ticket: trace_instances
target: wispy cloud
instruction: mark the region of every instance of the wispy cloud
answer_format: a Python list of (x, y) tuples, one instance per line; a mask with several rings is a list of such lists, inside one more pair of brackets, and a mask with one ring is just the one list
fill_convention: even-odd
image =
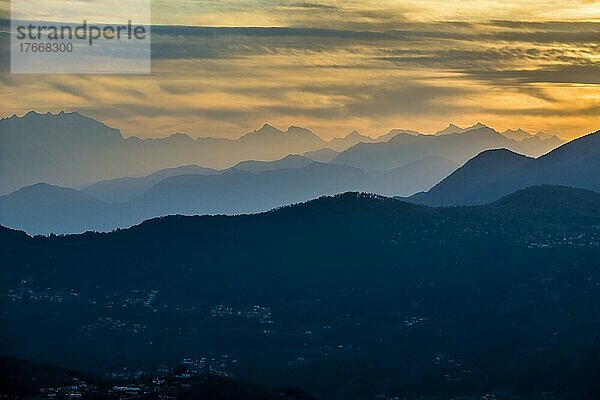
[[(156, 1), (154, 22), (178, 24), (153, 27), (153, 74), (149, 76), (120, 77), (84, 76), (10, 76), (5, 56), (0, 60), (0, 106), (5, 114), (20, 113), (33, 108), (41, 110), (78, 109), (123, 128), (126, 134), (158, 136), (182, 130), (197, 136), (236, 136), (268, 121), (281, 126), (300, 123), (316, 130), (324, 136), (340, 135), (353, 128), (377, 135), (393, 127), (409, 127), (431, 132), (450, 121), (466, 124), (481, 120), (502, 129), (519, 125), (526, 128), (547, 130), (571, 137), (598, 129), (598, 104), (600, 100), (600, 48), (597, 42), (600, 25), (587, 10), (599, 3), (586, 1), (530, 2), (365, 1), (320, 1), (300, 2), (278, 1)], [(7, 34), (0, 34), (0, 45), (6, 53)], [(491, 20), (483, 15), (500, 18), (511, 14), (511, 20)], [(557, 20), (545, 21), (547, 15), (556, 15)], [(194, 27), (196, 23), (221, 26)], [(573, 18), (574, 10), (582, 13)]]

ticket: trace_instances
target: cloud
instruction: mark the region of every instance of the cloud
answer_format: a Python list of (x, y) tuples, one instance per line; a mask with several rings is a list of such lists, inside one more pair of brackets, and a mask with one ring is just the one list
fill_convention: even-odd
[(333, 4), (328, 4), (312, 2), (293, 2), (286, 5), (282, 6), (290, 9), (298, 8), (303, 9), (311, 9), (332, 10), (339, 10), (339, 7)]
[[(122, 128), (126, 134), (161, 136), (182, 130), (196, 136), (210, 135), (235, 137), (268, 121), (278, 125), (305, 125), (331, 138), (355, 128), (376, 134), (398, 127), (432, 131), (450, 121), (467, 124), (482, 119), (500, 128), (515, 127), (515, 115), (524, 127), (553, 131), (568, 136), (597, 129), (600, 66), (598, 38), (600, 22), (582, 21), (506, 20), (492, 21), (473, 18), (446, 22), (422, 17), (434, 5), (448, 4), (432, 15), (454, 15), (465, 2), (420, 2), (370, 1), (310, 1), (214, 1), (159, 2), (159, 19), (170, 14), (179, 25), (153, 26), (153, 74), (148, 76), (15, 76), (8, 74), (8, 57), (0, 57), (0, 107), (6, 115), (31, 109), (57, 111), (63, 108), (85, 112)], [(184, 26), (203, 21), (225, 25), (235, 23), (255, 26)], [(0, 33), (0, 49), (5, 55), (8, 47), (7, 34)], [(551, 1), (547, 11), (560, 13), (560, 3)], [(493, 8), (500, 7), (500, 3), (492, 0), (485, 2)], [(594, 3), (576, 2), (580, 10)], [(520, 11), (523, 6), (514, 2), (509, 6)], [(473, 17), (479, 5), (465, 12)], [(524, 11), (535, 16), (532, 6)]]

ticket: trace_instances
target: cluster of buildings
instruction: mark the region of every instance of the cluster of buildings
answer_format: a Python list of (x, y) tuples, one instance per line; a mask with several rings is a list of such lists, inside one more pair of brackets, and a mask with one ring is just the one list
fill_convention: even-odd
[(39, 289), (35, 289), (32, 284), (34, 279), (27, 277), (21, 280), (19, 287), (14, 289), (10, 289), (4, 294), (11, 302), (29, 302), (53, 304), (58, 304), (76, 301), (80, 299), (80, 294), (78, 290), (74, 289), (60, 289), (60, 290), (51, 288)]
[[(110, 294), (106, 295), (100, 301), (108, 309), (119, 308), (125, 308), (135, 306), (150, 308), (152, 308), (159, 291), (155, 289), (131, 289), (133, 290), (121, 291), (116, 291)], [(93, 304), (97, 304), (99, 300), (93, 299)]]
[(539, 232), (533, 235), (527, 236), (524, 240), (525, 244), (530, 248), (546, 248), (564, 246), (589, 247), (600, 247), (600, 227), (594, 227), (594, 230), (590, 232), (579, 233), (575, 233), (567, 235), (558, 235), (549, 233)]
[(415, 326), (419, 324), (424, 323), (427, 319), (426, 317), (422, 316), (411, 316), (413, 317), (406, 318), (404, 321), (404, 326), (410, 327)]
[(111, 331), (124, 332), (132, 334), (137, 334), (142, 332), (147, 329), (147, 325), (142, 323), (136, 322), (124, 321), (110, 317), (101, 317), (97, 319), (97, 323), (84, 326), (80, 328), (80, 331), (90, 331), (107, 330)]
[(89, 384), (83, 380), (76, 378), (72, 378), (71, 382), (66, 385), (54, 387), (44, 387), (40, 389), (40, 395), (48, 399), (80, 399), (89, 395), (100, 393), (100, 388), (97, 386)]
[(101, 306), (109, 310), (139, 305), (148, 308), (153, 308), (159, 291), (155, 289), (137, 289), (125, 291), (117, 291), (100, 298), (84, 298), (78, 289), (61, 289), (45, 288), (43, 289), (35, 288), (31, 277), (26, 276), (21, 281), (18, 287), (8, 290), (0, 295), (6, 297), (13, 302), (20, 302), (24, 301), (40, 303), (57, 304), (70, 303), (82, 301), (92, 306)]
[(211, 314), (213, 318), (225, 318), (238, 317), (243, 318), (264, 324), (273, 324), (271, 308), (266, 306), (255, 305), (248, 309), (235, 309), (231, 306), (220, 304), (211, 308)]
[(199, 359), (186, 358), (173, 370), (161, 369), (156, 376), (147, 376), (143, 371), (133, 371), (117, 372), (105, 375), (105, 380), (113, 384), (103, 387), (90, 384), (81, 379), (73, 378), (68, 383), (50, 387), (44, 387), (40, 389), (40, 397), (51, 400), (103, 399), (118, 400), (129, 400), (147, 398), (158, 400), (175, 400), (178, 393), (190, 388), (193, 383), (210, 375), (226, 377), (231, 377), (230, 367), (239, 362), (228, 355), (223, 355), (219, 357), (203, 357)]
[(239, 361), (227, 354), (224, 354), (219, 357), (202, 357), (198, 359), (187, 358), (182, 361), (181, 366), (185, 369), (184, 373), (190, 375), (181, 375), (180, 378), (184, 378), (195, 375), (199, 375), (207, 373), (220, 376), (229, 377), (231, 376), (231, 367), (239, 363)]

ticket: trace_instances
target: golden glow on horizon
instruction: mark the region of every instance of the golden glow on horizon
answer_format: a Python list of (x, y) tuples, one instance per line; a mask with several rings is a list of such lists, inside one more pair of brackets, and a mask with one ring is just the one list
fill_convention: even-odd
[(362, 25), (376, 30), (381, 27), (390, 28), (389, 24), (405, 21), (423, 22), (442, 21), (479, 21), (502, 20), (543, 21), (600, 21), (600, 2), (596, 0), (475, 0), (320, 0), (307, 1), (271, 0), (220, 0), (186, 1), (155, 0), (153, 4), (155, 11), (155, 23), (209, 26), (270, 26), (355, 27)]
[[(571, 138), (600, 129), (600, 1), (510, 1), (491, 0), (475, 1), (409, 0), (325, 1), (241, 0), (153, 1), (154, 24), (170, 25), (295, 27), (294, 35), (263, 34), (244, 32), (184, 37), (163, 32), (153, 34), (156, 50), (152, 76), (20, 76), (0, 73), (0, 106), (4, 116), (31, 110), (48, 111), (72, 110), (87, 114), (123, 130), (125, 135), (163, 136), (180, 131), (196, 136), (236, 137), (267, 122), (281, 128), (301, 124), (326, 138), (343, 135), (355, 129), (375, 137), (395, 128), (414, 129), (424, 132), (436, 131), (451, 122), (464, 126), (480, 121), (500, 130), (519, 127), (533, 131), (542, 130)], [(307, 28), (325, 28), (343, 31), (332, 35), (315, 35)], [(364, 31), (394, 34), (363, 36)], [(7, 0), (1, 0), (0, 10), (7, 11)], [(65, 5), (75, 0), (56, 0)]]

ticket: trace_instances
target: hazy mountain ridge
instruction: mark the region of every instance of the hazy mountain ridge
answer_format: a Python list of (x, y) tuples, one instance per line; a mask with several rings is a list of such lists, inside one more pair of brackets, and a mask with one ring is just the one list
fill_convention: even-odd
[(304, 153), (303, 156), (312, 159), (313, 161), (324, 162), (329, 162), (340, 153), (330, 148), (325, 148), (319, 150), (311, 151)]
[[(520, 128), (515, 129), (508, 129), (499, 133), (503, 136), (511, 140), (518, 141), (522, 141), (526, 139), (537, 139), (540, 141), (546, 141), (552, 138), (552, 141), (547, 143), (558, 143), (557, 146), (565, 142), (557, 136), (545, 133), (540, 131), (534, 134), (526, 131)], [(464, 128), (451, 123), (449, 126), (435, 133), (436, 136), (451, 134), (464, 133), (472, 130), (484, 128), (491, 128), (483, 123), (479, 122), (471, 126)]]
[(232, 167), (231, 169), (241, 170), (254, 173), (264, 172), (274, 170), (281, 169), (304, 168), (315, 161), (307, 157), (292, 154), (285, 157), (280, 160), (272, 161), (258, 161), (250, 160), (241, 162)]
[[(407, 195), (430, 188), (457, 168), (457, 164), (439, 157), (421, 160), (386, 171), (373, 171), (366, 173), (356, 168), (337, 164), (315, 162), (303, 156), (291, 155), (279, 160), (270, 162), (254, 161), (244, 161), (229, 169), (219, 171), (193, 166), (163, 170), (142, 178), (124, 178), (99, 182), (79, 190), (49, 185), (34, 185), (5, 196), (0, 196), (0, 222), (33, 233), (74, 233), (90, 230), (109, 231), (116, 228), (128, 227), (145, 219), (170, 214), (238, 214), (259, 212), (290, 204), (309, 200), (325, 195), (332, 195), (350, 191), (363, 191), (387, 195)], [(63, 201), (44, 201), (55, 198)]]
[(166, 179), (132, 202), (135, 208), (149, 211), (151, 215), (162, 215), (175, 213), (192, 214), (234, 214), (255, 213), (290, 204), (308, 200), (328, 194), (335, 194), (351, 190), (369, 190), (374, 186), (369, 176), (360, 170), (337, 165), (313, 162), (303, 168), (281, 169), (252, 173), (235, 169), (218, 176), (182, 176)]
[(220, 172), (215, 170), (193, 165), (167, 169), (158, 171), (145, 177), (128, 177), (102, 181), (92, 184), (81, 189), (81, 191), (108, 203), (121, 202), (126, 202), (148, 190), (154, 185), (171, 176), (192, 174), (211, 175)]
[(181, 175), (219, 175), (231, 170), (236, 170), (257, 173), (279, 169), (299, 168), (304, 167), (313, 162), (311, 159), (301, 156), (295, 155), (289, 155), (280, 160), (272, 161), (243, 161), (228, 169), (224, 170), (216, 170), (193, 165), (162, 170), (156, 172), (147, 176), (135, 178), (130, 177), (124, 178), (120, 178), (98, 182), (82, 188), (81, 191), (108, 203), (120, 203), (129, 201), (140, 195), (165, 179), (171, 177)]
[[(274, 208), (265, 212), (235, 216), (218, 215), (214, 216), (200, 215), (190, 216), (174, 215), (151, 218), (129, 228), (110, 233), (89, 233), (95, 236), (104, 237), (114, 234), (127, 234), (136, 235), (143, 229), (168, 229), (181, 221), (191, 224), (198, 224), (199, 229), (204, 229), (200, 226), (207, 221), (237, 221), (242, 224), (264, 218), (305, 215), (305, 213), (320, 215), (322, 205), (333, 211), (338, 203), (353, 206), (338, 209), (344, 215), (361, 215), (355, 211), (373, 208), (384, 213), (394, 213), (401, 219), (403, 214), (412, 215), (417, 222), (421, 215), (429, 214), (435, 219), (447, 212), (461, 214), (465, 211), (479, 217), (484, 213), (504, 212), (504, 210), (512, 208), (525, 210), (522, 214), (527, 215), (530, 210), (538, 209), (539, 213), (529, 216), (528, 219), (544, 223), (563, 220), (565, 217), (571, 221), (588, 225), (596, 225), (600, 220), (600, 192), (563, 186), (547, 185), (536, 185), (514, 192), (486, 205), (455, 207), (431, 207), (407, 201), (400, 198), (394, 198), (363, 192), (349, 192), (333, 195), (327, 195), (314, 199)], [(21, 230), (0, 225), (0, 233), (3, 239), (26, 240), (35, 238)], [(564, 216), (555, 215), (555, 208), (566, 203), (573, 203), (576, 207), (563, 207)], [(195, 177), (191, 175), (186, 176), (177, 176), (170, 178), (177, 180)], [(249, 174), (248, 172), (231, 170), (232, 174)], [(73, 235), (66, 237), (83, 237), (88, 233)], [(512, 219), (513, 214), (507, 213), (506, 218)], [(67, 192), (73, 189), (62, 188)]]
[(527, 139), (538, 138), (541, 140), (545, 140), (552, 139), (559, 142), (565, 142), (559, 138), (555, 135), (548, 134), (543, 132), (531, 133), (520, 128), (513, 130), (511, 129), (501, 132), (502, 135), (510, 139), (521, 141)]
[(95, 226), (98, 230), (111, 230), (122, 225), (114, 225), (114, 223), (123, 217), (118, 207), (110, 205), (94, 197), (74, 189), (44, 184), (37, 184), (19, 190), (9, 195), (0, 196), (0, 219), (6, 226), (20, 228), (31, 233), (63, 233), (84, 232)]
[[(313, 162), (306, 157), (293, 155), (274, 162), (242, 162), (235, 168), (218, 172), (188, 166), (199, 173), (180, 175), (177, 169), (159, 172), (150, 177), (134, 181), (130, 191), (124, 194), (122, 190), (131, 180), (118, 180), (114, 195), (107, 189), (101, 197), (104, 201), (82, 198), (70, 190), (58, 188), (53, 195), (64, 200), (51, 202), (39, 201), (49, 195), (38, 190), (53, 191), (44, 186), (29, 188), (23, 192), (0, 197), (0, 223), (34, 233), (74, 233), (89, 230), (109, 231), (121, 227), (127, 227), (153, 217), (172, 214), (237, 214), (254, 213), (323, 196), (356, 190), (393, 196), (412, 193), (432, 187), (430, 191), (412, 196), (411, 201), (434, 205), (486, 204), (519, 189), (538, 184), (552, 184), (600, 190), (594, 170), (598, 157), (597, 135), (590, 135), (570, 143), (539, 159), (533, 159), (504, 150), (484, 151), (455, 172), (458, 163), (436, 156), (417, 158), (426, 154), (432, 149), (453, 145), (455, 154), (464, 155), (478, 148), (481, 144), (472, 144), (471, 138), (486, 138), (488, 143), (504, 143), (507, 139), (487, 127), (461, 133), (427, 137), (400, 134), (386, 143), (374, 144), (361, 143), (350, 150), (375, 147), (387, 154), (390, 147), (397, 150), (392, 156), (397, 160), (398, 154), (418, 159), (391, 169), (365, 172), (349, 165)], [(125, 202), (109, 204), (104, 202), (118, 197)], [(530, 166), (541, 166), (549, 164), (546, 172)], [(562, 155), (566, 149), (576, 157)], [(110, 186), (111, 182), (105, 182), (101, 186)], [(22, 197), (27, 194), (29, 198), (25, 202)], [(374, 157), (374, 163), (381, 160)], [(555, 167), (560, 163), (560, 171)]]
[(465, 128), (460, 127), (452, 123), (449, 124), (448, 127), (434, 133), (435, 136), (439, 136), (449, 134), (465, 133), (466, 132), (472, 130), (484, 128), (489, 128), (488, 126), (482, 123), (478, 122), (472, 126)]
[(244, 135), (238, 139), (200, 138), (194, 139), (184, 134), (175, 134), (168, 137), (155, 139), (142, 139), (135, 137), (123, 138), (119, 131), (76, 113), (40, 114), (31, 112), (23, 117), (13, 117), (0, 121), (0, 147), (3, 151), (0, 193), (6, 193), (37, 182), (44, 182), (66, 186), (88, 185), (93, 182), (130, 176), (143, 176), (158, 170), (194, 164), (220, 169), (227, 168), (241, 161), (254, 159), (263, 160), (276, 160), (291, 154), (298, 154), (327, 147), (328, 143), (304, 128), (291, 127), (284, 132), (267, 125), (260, 129)]
[[(427, 192), (416, 194), (409, 199), (420, 203), (422, 198), (428, 205), (460, 205), (483, 204), (490, 202), (507, 194), (506, 190), (499, 181), (503, 179), (508, 175), (531, 163), (534, 159), (504, 149), (484, 151), (469, 161), (462, 167), (458, 169)], [(471, 201), (465, 204), (461, 201), (468, 197)]]
[[(149, 218), (172, 214), (234, 214), (255, 213), (290, 204), (310, 200), (324, 195), (340, 193), (353, 190), (372, 191), (381, 190), (381, 185), (377, 179), (357, 169), (345, 166), (312, 162), (307, 165), (284, 169), (268, 169), (269, 163), (245, 164), (253, 172), (233, 168), (220, 173), (174, 175), (162, 179), (126, 202), (108, 203), (73, 189), (42, 184), (24, 188), (14, 193), (0, 197), (0, 224), (26, 230), (31, 233), (75, 233), (90, 230), (110, 231), (116, 228), (128, 227)], [(110, 199), (123, 194), (119, 185), (127, 181), (118, 181), (116, 192), (104, 191), (101, 197)], [(143, 179), (134, 187), (136, 191), (148, 182)], [(292, 160), (306, 161), (298, 156)]]
[(380, 142), (386, 142), (393, 138), (394, 137), (399, 135), (400, 134), (406, 134), (416, 136), (421, 135), (421, 133), (414, 130), (402, 129), (393, 129), (387, 133), (378, 137), (377, 140)]
[(600, 191), (600, 130), (570, 142), (536, 159), (528, 159), (507, 150), (483, 152), (426, 193), (421, 193), (411, 197), (411, 201), (432, 205), (466, 205), (483, 204), (496, 200), (517, 190), (536, 185), (560, 185), (595, 191)]
[(459, 164), (438, 156), (433, 156), (413, 161), (390, 170), (376, 171), (368, 172), (380, 182), (376, 193), (388, 196), (397, 196), (399, 192), (408, 193), (418, 193), (424, 188), (430, 188), (448, 176), (458, 168)]
[[(329, 148), (339, 151), (364, 143), (375, 143), (395, 140), (400, 136), (420, 137), (418, 132), (396, 129), (375, 139), (353, 132), (345, 137), (326, 141), (305, 128), (290, 126), (285, 132), (266, 124), (262, 128), (243, 135), (238, 139), (206, 138), (194, 139), (185, 134), (174, 134), (165, 138), (145, 139), (134, 137), (123, 138), (119, 131), (78, 113), (39, 114), (31, 112), (22, 117), (14, 116), (0, 120), (0, 194), (5, 194), (26, 186), (40, 182), (63, 186), (78, 187), (101, 181), (121, 178), (125, 176), (144, 176), (159, 170), (189, 165), (199, 165), (215, 169), (224, 169), (246, 160), (269, 161), (278, 160), (290, 154), (302, 154), (322, 151), (318, 161), (330, 161), (334, 155), (330, 152), (326, 155), (323, 150)], [(397, 160), (386, 165), (369, 165), (369, 158), (359, 162), (364, 170), (385, 170), (399, 167), (417, 159)], [(544, 141), (532, 142), (527, 145), (521, 144), (518, 149), (525, 153), (541, 153), (550, 146)], [(436, 155), (460, 163), (464, 162), (465, 155), (458, 157), (439, 154), (425, 154), (422, 158)], [(342, 161), (346, 156), (337, 155)]]
[(360, 134), (358, 131), (353, 131), (343, 137), (339, 138), (335, 138), (330, 141), (328, 145), (330, 148), (336, 151), (342, 151), (358, 143), (364, 142), (367, 143), (372, 143), (378, 141), (378, 140), (365, 135)]
[(357, 167), (366, 171), (392, 169), (407, 163), (430, 157), (442, 157), (461, 165), (483, 151), (492, 149), (507, 148), (519, 153), (537, 157), (555, 148), (555, 140), (543, 141), (536, 139), (532, 141), (514, 141), (487, 127), (481, 127), (457, 133), (448, 133), (437, 135), (420, 135), (400, 134), (394, 137), (387, 142), (370, 144), (364, 143), (358, 144), (343, 152), (333, 159), (332, 162)]

